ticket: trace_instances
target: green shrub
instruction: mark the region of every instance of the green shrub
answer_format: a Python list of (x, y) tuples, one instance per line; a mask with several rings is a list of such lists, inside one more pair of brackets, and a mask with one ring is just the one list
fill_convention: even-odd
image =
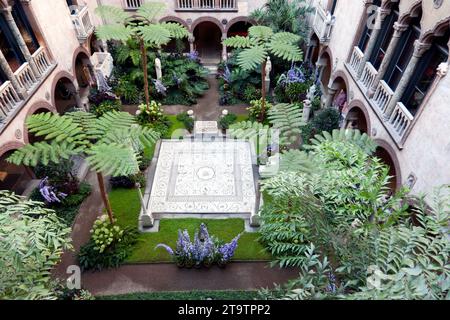
[(327, 108), (317, 113), (312, 120), (307, 126), (303, 127), (302, 132), (303, 143), (308, 143), (316, 134), (320, 134), (325, 131), (327, 132), (331, 132), (335, 129), (339, 129), (340, 119), (340, 115), (339, 111), (333, 108)]
[(220, 129), (224, 130), (228, 129), (230, 125), (236, 122), (237, 118), (237, 117), (235, 114), (231, 113), (220, 118), (218, 125)]
[(164, 115), (162, 109), (162, 104), (152, 100), (149, 105), (143, 104), (139, 105), (137, 115), (138, 122), (142, 125), (157, 123), (163, 121), (165, 116)]
[(194, 127), (194, 119), (187, 114), (187, 112), (185, 112), (177, 115), (176, 119), (184, 124), (185, 128), (191, 133)]
[(245, 88), (243, 98), (244, 96), (244, 101), (248, 103), (251, 101), (261, 99), (261, 89), (254, 87), (256, 86), (251, 85), (247, 85)]
[(137, 242), (138, 232), (133, 228), (125, 228), (120, 242), (116, 242), (100, 254), (96, 249), (96, 245), (92, 238), (86, 245), (81, 247), (77, 257), (79, 265), (82, 271), (89, 270), (100, 270), (110, 268), (116, 268), (120, 266), (132, 252), (133, 245)]
[(99, 117), (108, 112), (113, 111), (119, 111), (123, 108), (122, 107), (120, 100), (106, 100), (97, 105), (92, 105), (89, 111), (98, 117)]
[[(247, 109), (249, 113), (249, 120), (252, 121), (259, 121), (260, 116), (262, 107), (262, 99), (258, 100), (254, 100), (250, 102), (250, 107), (248, 108)], [(268, 110), (272, 109), (272, 104), (267, 101), (266, 100), (265, 109), (265, 114), (267, 115)], [(267, 120), (265, 119), (264, 123)]]
[(309, 89), (311, 85), (308, 81), (303, 83), (294, 83), (288, 84), (285, 90), (287, 96), (291, 103), (302, 102), (306, 99), (306, 96)]
[(139, 183), (142, 188), (145, 188), (146, 184), (146, 178), (143, 172), (142, 172), (137, 173), (137, 174), (129, 176), (124, 176), (114, 177), (110, 178), (110, 182), (113, 189), (121, 189), (119, 188), (131, 189), (135, 188), (137, 183)]
[(113, 89), (116, 95), (120, 97), (124, 103), (129, 104), (136, 104), (140, 103), (143, 99), (143, 93), (141, 89), (140, 91), (138, 87), (130, 78), (127, 74), (120, 77), (113, 85)]

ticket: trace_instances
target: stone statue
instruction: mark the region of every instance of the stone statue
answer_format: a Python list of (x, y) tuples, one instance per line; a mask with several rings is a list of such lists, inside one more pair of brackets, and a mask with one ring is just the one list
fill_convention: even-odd
[(157, 80), (161, 80), (162, 79), (162, 75), (161, 62), (159, 58), (156, 58), (155, 60), (155, 64), (156, 74)]
[(317, 86), (313, 84), (308, 90), (307, 95), (308, 96), (306, 96), (308, 100), (313, 101), (315, 97), (316, 87)]
[(265, 81), (270, 81), (270, 73), (272, 69), (272, 65), (270, 57), (267, 58), (267, 59), (265, 71)]

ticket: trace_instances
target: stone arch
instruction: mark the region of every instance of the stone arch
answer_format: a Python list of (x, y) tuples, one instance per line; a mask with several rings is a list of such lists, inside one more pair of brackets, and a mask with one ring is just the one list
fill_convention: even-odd
[(431, 44), (432, 43), (434, 38), (437, 37), (443, 36), (450, 28), (450, 16), (449, 16), (435, 24), (434, 28), (422, 34), (419, 40), (420, 41), (427, 44)]
[(320, 72), (318, 76), (320, 82), (322, 86), (322, 90), (325, 95), (328, 91), (328, 84), (331, 78), (333, 70), (333, 55), (329, 47), (325, 47), (327, 48), (323, 48), (319, 54), (319, 57), (315, 67), (319, 68)]
[(0, 181), (0, 189), (11, 190), (17, 194), (21, 194), (25, 191), (28, 186), (30, 181), (34, 179), (34, 175), (33, 171), (29, 168), (23, 165), (18, 166), (10, 163), (6, 161), (7, 158), (12, 151), (21, 148), (26, 144), (16, 141), (12, 141), (0, 146), (0, 170), (4, 175)]
[[(171, 41), (167, 44), (163, 46), (164, 50), (167, 52), (177, 52), (177, 44), (180, 40), (183, 44), (183, 51), (184, 53), (189, 52), (190, 48), (189, 39), (189, 37), (186, 37), (182, 39), (171, 39)], [(174, 16), (167, 16), (162, 18), (161, 18), (159, 22), (174, 22), (179, 24), (186, 28), (187, 31), (191, 30), (190, 29), (188, 24), (182, 19), (178, 17)]]
[(200, 23), (205, 22), (210, 22), (215, 24), (222, 32), (223, 33), (225, 29), (223, 24), (216, 18), (210, 17), (201, 17), (197, 19), (191, 24), (190, 31), (192, 33), (193, 33), (195, 29)]
[(194, 48), (199, 54), (201, 61), (206, 64), (214, 64), (218, 63), (221, 59), (223, 51), (223, 47), (222, 42), (224, 34), (224, 29), (221, 25), (220, 27), (220, 23), (217, 19), (209, 17), (203, 17), (198, 19), (193, 23), (191, 27), (194, 40)]
[(51, 103), (56, 109), (58, 113), (61, 113), (61, 110), (58, 110), (58, 101), (56, 98), (56, 93), (57, 87), (60, 82), (65, 82), (71, 88), (67, 89), (74, 92), (70, 92), (74, 95), (77, 95), (79, 90), (78, 84), (76, 78), (70, 73), (66, 71), (59, 71), (55, 76), (52, 85), (51, 98), (52, 103)]
[(189, 26), (186, 21), (178, 17), (174, 16), (165, 16), (158, 21), (161, 22), (176, 22), (184, 26), (188, 31), (190, 30)]
[(347, 90), (348, 92), (349, 88), (349, 81), (347, 76), (345, 72), (341, 70), (336, 70), (332, 75), (330, 79), (329, 86), (330, 87), (334, 89), (338, 89), (340, 88), (333, 87), (335, 83), (342, 82)]
[[(44, 109), (50, 112), (57, 114), (57, 112), (56, 107), (47, 102), (43, 100), (42, 100), (35, 103), (28, 109), (26, 118), (27, 117), (36, 113), (35, 112), (39, 110)], [(27, 127), (25, 122), (24, 121), (23, 132), (23, 137), (25, 144), (31, 143), (30, 142), (29, 135)]]
[(325, 102), (326, 107), (333, 107), (339, 110), (339, 112), (343, 113), (347, 110), (348, 102), (351, 98), (349, 88), (349, 82), (346, 74), (343, 71), (339, 70), (332, 74), (330, 81), (328, 85), (327, 99), (326, 104)]
[(228, 33), (229, 29), (234, 25), (237, 23), (241, 22), (245, 22), (254, 25), (252, 26), (257, 25), (257, 23), (254, 19), (250, 18), (247, 16), (238, 16), (240, 17), (236, 17), (230, 20), (225, 27), (225, 33)]
[(392, 192), (398, 191), (402, 186), (402, 177), (400, 163), (396, 155), (395, 149), (387, 142), (381, 139), (375, 139), (375, 142), (378, 146), (374, 154), (374, 155), (382, 160), (390, 168), (389, 175), (393, 176), (390, 185)]
[(306, 58), (311, 64), (315, 64), (318, 60), (320, 55), (321, 48), (320, 50), (320, 40), (318, 35), (313, 31), (310, 35), (309, 39), (308, 50)]
[(404, 13), (399, 17), (398, 22), (401, 24), (409, 24), (410, 20), (419, 16), (422, 12), (422, 0), (417, 0), (417, 1), (413, 3), (409, 10), (405, 13)]
[(371, 134), (371, 125), (369, 113), (366, 107), (362, 101), (357, 98), (349, 103), (348, 110), (344, 123), (345, 128), (353, 129), (357, 129), (366, 134), (370, 136)]
[(387, 10), (389, 10), (394, 3), (399, 3), (399, 0), (383, 0), (382, 3), (381, 8)]

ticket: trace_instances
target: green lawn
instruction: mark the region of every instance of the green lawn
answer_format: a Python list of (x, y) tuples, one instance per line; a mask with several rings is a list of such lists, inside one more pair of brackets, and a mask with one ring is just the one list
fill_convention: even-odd
[[(244, 231), (244, 220), (240, 219), (210, 220), (196, 219), (165, 219), (160, 221), (160, 231), (157, 233), (148, 233), (140, 234), (138, 243), (135, 246), (133, 252), (127, 260), (128, 263), (152, 262), (166, 262), (171, 261), (170, 257), (166, 251), (162, 249), (154, 249), (157, 244), (164, 243), (174, 247), (177, 239), (179, 229), (187, 229), (191, 235), (199, 226), (203, 222), (206, 224), (211, 235), (214, 235), (225, 241), (230, 241), (238, 234)], [(129, 227), (137, 228), (138, 218), (140, 207), (137, 190), (131, 189), (118, 189), (110, 191), (110, 201), (118, 224), (122, 227)], [(243, 233), (238, 246), (235, 257), (236, 260), (270, 260), (270, 255), (265, 251), (263, 247), (257, 240), (259, 236), (257, 233)]]
[(253, 300), (258, 298), (258, 291), (188, 291), (186, 292), (160, 292), (138, 293), (134, 293), (121, 295), (109, 296), (99, 296), (95, 299), (104, 300), (205, 300), (209, 299), (218, 300)]
[(180, 129), (185, 129), (184, 123), (177, 120), (177, 116), (175, 115), (167, 115), (167, 118), (171, 121), (172, 125), (170, 127), (168, 132), (166, 136), (162, 137), (165, 139), (170, 139), (172, 136), (172, 134), (175, 130)]

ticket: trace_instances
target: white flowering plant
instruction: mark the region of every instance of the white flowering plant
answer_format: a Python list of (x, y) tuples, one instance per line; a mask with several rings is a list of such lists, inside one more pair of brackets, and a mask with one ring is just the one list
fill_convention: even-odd
[(109, 220), (107, 215), (103, 215), (97, 219), (94, 223), (92, 230), (91, 228), (92, 240), (94, 241), (95, 245), (94, 249), (100, 253), (102, 253), (107, 249), (117, 242), (121, 242), (124, 232), (119, 226), (111, 224)]

